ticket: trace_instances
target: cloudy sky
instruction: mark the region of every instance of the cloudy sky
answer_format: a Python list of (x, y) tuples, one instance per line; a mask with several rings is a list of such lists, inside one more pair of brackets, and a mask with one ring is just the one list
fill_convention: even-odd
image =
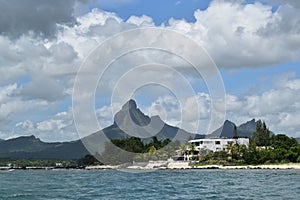
[[(86, 58), (101, 44), (113, 35), (138, 28), (155, 27), (175, 31), (186, 36), (202, 47), (216, 64), (221, 75), (225, 90), (226, 101), (218, 101), (226, 103), (225, 118), (239, 124), (255, 118), (265, 120), (270, 129), (276, 133), (283, 133), (295, 137), (300, 137), (300, 63), (300, 1), (295, 0), (162, 0), (70, 0), (62, 1), (30, 0), (0, 0), (0, 138), (5, 139), (25, 135), (35, 135), (45, 141), (66, 141), (78, 139), (73, 119), (72, 94), (76, 75)], [(208, 123), (212, 116), (211, 95), (206, 80), (192, 70), (188, 63), (172, 53), (149, 49), (131, 53), (113, 61), (103, 77), (103, 84), (99, 83), (96, 90), (95, 111), (100, 127), (104, 127), (112, 123), (112, 114), (119, 110), (128, 97), (121, 93), (134, 84), (148, 77), (157, 77), (181, 92), (188, 89), (178, 81), (180, 76), (188, 80), (195, 94), (187, 97), (180, 102), (176, 98), (176, 92), (155, 84), (146, 85), (137, 89), (132, 96), (137, 102), (142, 111), (150, 115), (159, 115), (170, 124), (180, 126), (182, 113), (184, 112), (186, 123), (183, 128), (200, 133), (206, 133)], [(131, 71), (131, 67), (154, 62), (164, 64), (160, 66), (152, 66), (150, 70), (141, 68)], [(113, 100), (110, 94), (120, 80), (124, 81)], [(199, 114), (195, 115), (194, 108), (199, 107)], [(173, 66), (176, 71), (162, 66)], [(220, 113), (225, 110), (215, 105)], [(131, 72), (127, 79), (122, 75)], [(185, 50), (193, 54), (193, 49)], [(200, 127), (194, 127), (198, 122)]]

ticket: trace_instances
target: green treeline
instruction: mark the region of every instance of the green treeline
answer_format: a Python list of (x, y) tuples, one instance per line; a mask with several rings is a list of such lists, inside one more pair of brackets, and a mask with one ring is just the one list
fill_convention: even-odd
[(4, 159), (0, 159), (0, 167), (22, 168), (31, 167), (40, 168), (44, 167), (63, 168), (82, 168), (86, 166), (93, 165), (101, 165), (102, 163), (95, 158), (95, 157), (91, 155), (87, 155), (82, 158), (75, 160), (68, 160), (48, 159), (10, 159), (8, 158)]
[(134, 161), (139, 162), (147, 161), (152, 160), (165, 160), (175, 155), (176, 150), (179, 148), (180, 144), (178, 141), (172, 141), (169, 139), (159, 140), (154, 136), (151, 141), (145, 144), (140, 138), (132, 137), (124, 139), (115, 139), (110, 142), (112, 143), (106, 143), (104, 152), (100, 155), (100, 159), (104, 161), (106, 165), (107, 164), (117, 164), (130, 163)]
[(66, 168), (77, 168), (78, 166), (78, 164), (76, 160), (64, 160), (44, 159), (12, 159), (6, 158), (8, 159), (1, 159), (0, 162), (0, 166), (3, 167), (19, 168), (32, 167), (47, 167)]

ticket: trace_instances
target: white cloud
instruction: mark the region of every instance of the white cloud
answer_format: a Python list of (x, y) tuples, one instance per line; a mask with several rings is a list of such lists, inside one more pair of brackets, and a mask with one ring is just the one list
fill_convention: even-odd
[(30, 83), (24, 84), (16, 94), (16, 95), (20, 95), (22, 98), (27, 99), (40, 99), (45, 100), (50, 102), (62, 100), (66, 95), (64, 91), (64, 86), (56, 81), (52, 79), (50, 79), (46, 77), (35, 77)]
[(297, 22), (299, 17), (299, 11), (295, 8), (286, 6), (282, 6), (273, 14), (271, 6), (260, 4), (262, 3), (248, 4), (244, 4), (222, 1), (213, 1), (207, 10), (197, 10), (194, 15), (196, 19), (196, 23), (189, 23), (182, 20), (170, 20), (170, 27), (180, 31), (188, 35), (197, 41), (206, 48), (219, 67), (231, 68), (236, 67), (262, 67), (269, 66), (290, 60), (299, 59), (300, 39)]
[(75, 22), (75, 19), (73, 13), (76, 0), (65, 0), (64, 2), (58, 1), (50, 2), (46, 1), (26, 0), (28, 1), (9, 0), (11, 1), (0, 0), (0, 34), (4, 34), (10, 37), (18, 37), (29, 32), (32, 32), (37, 35), (40, 36), (52, 37), (56, 32), (57, 28), (56, 24), (71, 24)]
[[(180, 127), (184, 129), (193, 133), (201, 130), (201, 133), (206, 133), (208, 128), (210, 117), (210, 98), (208, 94), (203, 93), (199, 93), (194, 96), (191, 96), (180, 102), (176, 97), (172, 96), (165, 96), (157, 98), (148, 108), (142, 108), (142, 110), (150, 116), (159, 115), (163, 121), (172, 125)], [(198, 131), (197, 126), (201, 127)]]
[(0, 87), (0, 126), (3, 126), (12, 119), (16, 117), (19, 114), (34, 108), (34, 109), (38, 110), (48, 105), (48, 103), (44, 101), (38, 101), (34, 100), (24, 101), (22, 99), (18, 98), (15, 97), (14, 94), (17, 89), (17, 84), (11, 84), (13, 85), (9, 85), (2, 87)]
[(60, 112), (42, 121), (34, 122), (30, 120), (21, 121), (16, 124), (13, 132), (10, 137), (14, 137), (19, 134), (22, 133), (22, 135), (35, 135), (44, 141), (51, 142), (64, 141), (75, 140), (79, 139), (79, 137), (75, 129), (75, 127), (73, 122), (72, 113), (70, 109), (68, 112)]
[(288, 5), (294, 6), (300, 8), (300, 2), (297, 0), (264, 0), (272, 3), (273, 3), (290, 4)]
[(13, 131), (18, 132), (19, 130), (23, 132), (22, 133), (26, 135), (29, 134), (33, 134), (34, 132), (34, 124), (33, 122), (29, 120), (25, 120), (25, 121), (20, 122), (15, 125), (15, 130)]
[(125, 22), (128, 23), (133, 24), (137, 26), (154, 26), (154, 23), (152, 18), (148, 16), (144, 15), (143, 15), (139, 17), (137, 16), (133, 16), (129, 17), (129, 19)]
[[(0, 120), (5, 121), (15, 119), (20, 115), (32, 111), (47, 107), (50, 103), (54, 105), (63, 99), (71, 100), (71, 96), (75, 75), (82, 61), (96, 46), (109, 37), (126, 30), (142, 27), (154, 26), (153, 19), (147, 16), (131, 16), (126, 22), (114, 13), (94, 9), (90, 12), (76, 18), (78, 24), (73, 26), (59, 25), (56, 39), (50, 40), (43, 40), (30, 35), (24, 35), (17, 39), (11, 40), (4, 36), (0, 36), (0, 73), (6, 75), (1, 77), (0, 84)], [(276, 12), (272, 12), (272, 7), (261, 3), (249, 4), (242, 4), (238, 1), (216, 1), (212, 2), (206, 10), (197, 10), (194, 14), (196, 21), (192, 22), (181, 20), (170, 19), (169, 24), (160, 26), (184, 33), (203, 46), (208, 51), (219, 66), (225, 68), (256, 67), (265, 67), (288, 61), (299, 60), (300, 54), (300, 32), (299, 28), (300, 14), (296, 1), (287, 1), (294, 6), (284, 5), (280, 6)], [(238, 117), (234, 118), (238, 122), (247, 118), (260, 117), (270, 121), (269, 124), (274, 123), (274, 129), (282, 132), (287, 125), (294, 127), (290, 132), (297, 132), (298, 125), (293, 119), (298, 118), (300, 81), (296, 79), (282, 80), (281, 86), (275, 85), (273, 89), (260, 94), (253, 94), (242, 98), (231, 94), (227, 94), (227, 110)], [(135, 53), (115, 65), (123, 64), (126, 73), (126, 66), (134, 66), (134, 64), (154, 61), (175, 66), (188, 77), (191, 73), (184, 62), (178, 62), (178, 58), (158, 52), (149, 52)], [(167, 121), (178, 124), (180, 113), (178, 106), (173, 104), (170, 98), (163, 97), (152, 104), (150, 108), (151, 112), (166, 116)], [(48, 116), (48, 120), (33, 123), (34, 130), (60, 132), (67, 131), (72, 135), (67, 127), (71, 126), (69, 121), (61, 116)], [(200, 124), (204, 126), (210, 116), (208, 94), (200, 93), (196, 96), (186, 100), (182, 110), (192, 110), (196, 100), (200, 106)], [(136, 79), (145, 79), (145, 77), (161, 75), (166, 80), (172, 80), (174, 74), (163, 71), (153, 71), (143, 74), (133, 74)], [(104, 122), (102, 126), (108, 125), (111, 121), (109, 107), (104, 107), (97, 110), (97, 115)], [(32, 129), (28, 120), (18, 124), (17, 128)], [(195, 116), (189, 112), (186, 117), (191, 121), (191, 128), (195, 123)], [(119, 78), (116, 69), (108, 79)], [(108, 80), (107, 88), (111, 90), (112, 86)], [(24, 76), (30, 80), (24, 81), (20, 80)], [(190, 48), (190, 53), (196, 53)], [(150, 37), (144, 39), (156, 39)], [(117, 45), (123, 45), (122, 41)], [(179, 83), (178, 88), (182, 89)], [(67, 135), (60, 138), (67, 138)]]
[[(295, 78), (287, 78), (289, 79), (284, 79), (285, 85), (278, 86), (274, 86), (274, 88), (259, 94), (255, 94), (243, 97), (239, 97), (231, 94), (226, 94), (226, 105), (227, 119), (231, 120), (239, 125), (253, 118), (265, 120), (270, 129), (276, 133), (283, 133), (295, 137), (300, 137), (300, 125), (299, 121), (300, 113), (300, 89), (299, 85), (300, 80)], [(210, 118), (210, 98), (208, 94), (202, 93), (198, 93), (196, 96), (188, 98), (180, 107), (179, 103), (175, 97), (170, 96), (160, 97), (148, 107), (143, 107), (142, 110), (150, 116), (158, 115), (169, 124), (183, 128), (188, 131), (194, 130), (198, 120), (200, 125), (198, 133), (203, 134), (207, 134), (208, 125)], [(190, 116), (186, 118), (188, 121), (184, 127), (181, 126), (181, 112), (190, 114)], [(196, 117), (193, 115), (196, 106), (195, 102), (199, 104), (200, 116)], [(196, 101), (189, 101), (189, 99), (196, 99)], [(290, 85), (294, 85), (291, 88)]]
[(114, 114), (116, 114), (122, 107), (123, 106), (119, 103), (112, 103), (112, 105), (105, 105), (100, 108), (96, 110), (96, 116), (99, 123), (99, 126), (102, 128), (104, 128), (113, 124), (114, 120)]
[[(296, 137), (300, 137), (300, 125), (297, 120), (300, 114), (299, 109), (300, 111), (300, 87), (298, 87), (299, 79), (292, 78), (284, 81), (286, 85), (281, 85), (280, 87), (276, 87), (260, 94), (255, 94), (244, 97), (240, 97), (232, 96), (235, 98), (227, 99), (227, 104), (232, 104), (232, 102), (239, 105), (236, 107), (228, 107), (228, 118), (238, 123), (242, 123), (249, 119), (254, 118), (260, 118), (266, 121), (267, 125), (269, 125), (271, 130), (277, 133), (283, 133), (292, 136)], [(280, 79), (279, 82), (283, 82)]]

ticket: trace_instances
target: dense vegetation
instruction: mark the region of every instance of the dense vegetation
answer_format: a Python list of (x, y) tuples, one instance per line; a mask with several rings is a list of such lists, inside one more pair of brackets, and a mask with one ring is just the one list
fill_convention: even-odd
[(1, 159), (0, 162), (0, 166), (3, 167), (21, 168), (32, 167), (40, 168), (41, 167), (46, 167), (65, 168), (77, 168), (78, 166), (78, 164), (76, 160), (62, 160), (42, 159)]
[(237, 143), (229, 143), (226, 151), (221, 151), (213, 153), (211, 152), (199, 158), (202, 164), (241, 164), (254, 164), (277, 163), (300, 162), (300, 146), (296, 139), (287, 136), (283, 134), (272, 135), (264, 122), (258, 121), (255, 132), (254, 132), (250, 141), (249, 148), (244, 145), (240, 145)]
[(90, 155), (88, 155), (76, 160), (70, 160), (50, 159), (8, 159), (10, 158), (2, 159), (0, 161), (0, 167), (23, 168), (29, 167), (38, 168), (50, 167), (57, 168), (82, 168), (86, 166), (95, 165), (101, 165), (102, 163), (97, 160), (94, 156)]
[(152, 160), (161, 160), (161, 159), (165, 160), (173, 156), (178, 148), (180, 144), (178, 141), (172, 142), (169, 138), (161, 141), (154, 137), (152, 139), (149, 143), (144, 143), (140, 138), (132, 137), (124, 139), (116, 139), (112, 140), (112, 143), (106, 143), (104, 151), (101, 156), (101, 160), (105, 161), (105, 164), (121, 164), (136, 161), (138, 162)]

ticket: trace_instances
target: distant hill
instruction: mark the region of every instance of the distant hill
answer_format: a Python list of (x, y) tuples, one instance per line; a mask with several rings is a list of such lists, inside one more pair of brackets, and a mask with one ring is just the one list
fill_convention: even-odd
[(75, 141), (71, 142), (65, 142), (49, 143), (43, 142), (39, 139), (34, 136), (24, 136), (20, 137), (3, 141), (0, 142), (0, 158), (22, 158), (55, 159), (77, 159), (82, 157), (88, 154), (88, 152), (80, 140)]
[(300, 145), (300, 138), (296, 138), (296, 139)]

